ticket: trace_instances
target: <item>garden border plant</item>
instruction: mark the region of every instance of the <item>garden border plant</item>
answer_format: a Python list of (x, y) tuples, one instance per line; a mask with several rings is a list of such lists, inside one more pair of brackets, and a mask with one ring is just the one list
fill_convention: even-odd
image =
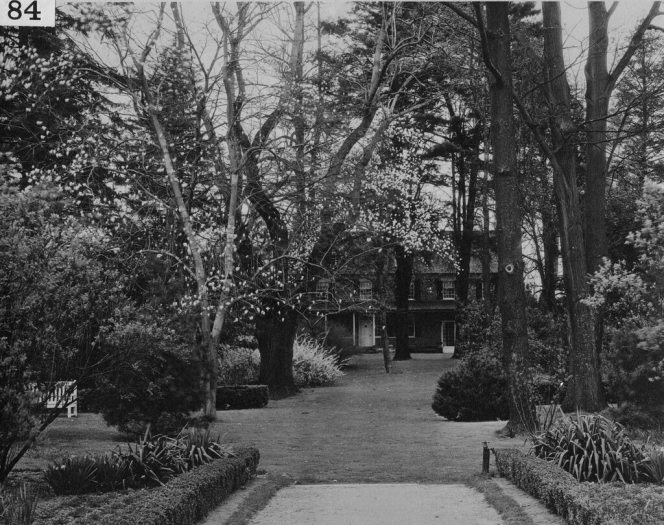
[(92, 523), (103, 525), (187, 525), (196, 523), (234, 491), (245, 484), (255, 475), (260, 456), (258, 450), (252, 447), (234, 448), (233, 457), (216, 459), (178, 476), (161, 486), (149, 489), (127, 490), (109, 493), (59, 497), (40, 502), (37, 509), (37, 519), (33, 525), (82, 525)]
[(517, 449), (495, 449), (496, 466), (500, 475), (510, 480), (520, 488), (537, 498), (573, 525), (633, 525), (647, 523), (664, 523), (664, 496), (660, 485), (646, 483), (636, 484), (579, 482), (570, 474), (553, 463), (528, 455)]

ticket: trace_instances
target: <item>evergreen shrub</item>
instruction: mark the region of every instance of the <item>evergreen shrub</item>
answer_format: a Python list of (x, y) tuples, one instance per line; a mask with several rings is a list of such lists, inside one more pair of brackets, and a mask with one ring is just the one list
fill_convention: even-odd
[(477, 351), (468, 354), (464, 357), (458, 367), (443, 374), (438, 381), (438, 386), (433, 398), (432, 408), (439, 415), (453, 421), (478, 421), (502, 419), (508, 419), (509, 413), (507, 379), (503, 371), (501, 363), (497, 357), (487, 352)]
[(260, 355), (258, 349), (254, 348), (235, 346), (224, 344), (219, 348), (218, 384), (223, 385), (245, 385), (257, 383), (260, 365)]
[[(460, 318), (463, 322), (460, 335), (459, 353), (461, 357), (459, 365), (441, 376), (433, 399), (432, 408), (438, 414), (451, 420), (470, 421), (505, 419), (509, 418), (509, 394), (507, 377), (502, 364), (502, 339), (500, 315), (488, 312), (482, 302), (471, 302), (463, 308)], [(530, 362), (519, 381), (520, 388), (528, 390), (528, 399), (535, 405), (560, 402), (564, 394), (565, 363), (566, 353), (564, 338), (564, 321), (536, 307), (528, 309)]]
[(232, 385), (228, 386), (217, 387), (216, 406), (217, 410), (225, 410), (261, 408), (265, 407), (268, 403), (269, 399), (269, 391), (267, 385)]
[(190, 349), (180, 337), (155, 315), (128, 309), (119, 313), (113, 323), (103, 333), (103, 344), (109, 355), (111, 372), (98, 379), (95, 393), (91, 402), (92, 406), (101, 412), (107, 424), (117, 426), (120, 431), (133, 435), (142, 435), (148, 427), (156, 434), (175, 434), (190, 421), (190, 412), (202, 407), (203, 395), (198, 367)]

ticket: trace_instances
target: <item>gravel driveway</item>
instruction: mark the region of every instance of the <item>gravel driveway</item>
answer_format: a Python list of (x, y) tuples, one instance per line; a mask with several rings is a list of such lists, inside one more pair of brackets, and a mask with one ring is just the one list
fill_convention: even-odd
[(520, 446), (522, 441), (496, 438), (495, 432), (505, 425), (500, 422), (465, 423), (448, 422), (434, 413), (430, 407), (437, 380), (443, 371), (457, 365), (448, 354), (415, 354), (411, 361), (392, 362), (392, 373), (386, 374), (379, 354), (365, 354), (352, 357), (352, 365), (339, 383), (334, 386), (306, 390), (294, 397), (270, 402), (266, 409), (220, 412), (214, 431), (221, 433), (226, 442), (256, 444), (261, 454), (260, 467), (273, 474), (285, 474), (302, 483), (337, 482), (363, 482), (378, 483), (411, 482), (440, 483), (463, 482), (481, 470), (483, 441), (489, 441), (492, 446)]

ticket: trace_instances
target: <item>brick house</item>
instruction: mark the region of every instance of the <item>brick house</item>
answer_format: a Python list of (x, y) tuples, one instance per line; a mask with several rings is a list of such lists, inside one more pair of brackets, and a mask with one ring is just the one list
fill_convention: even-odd
[[(393, 285), (394, 261), (389, 261), (385, 270), (385, 292), (377, 289), (377, 276), (369, 263), (364, 270), (346, 274), (335, 280), (324, 278), (316, 281), (316, 300), (311, 308), (323, 316), (326, 329), (336, 331), (338, 336), (350, 345), (360, 348), (381, 347), (382, 330), (380, 324), (380, 311), (383, 304), (386, 310), (388, 336), (394, 345), (394, 314)], [(409, 344), (411, 352), (453, 352), (455, 341), (455, 273), (452, 265), (435, 256), (430, 258), (420, 257), (415, 258), (409, 298)], [(483, 295), (480, 260), (474, 257), (471, 261), (470, 275), (469, 298), (481, 299)], [(492, 265), (492, 289), (495, 289), (495, 261)]]

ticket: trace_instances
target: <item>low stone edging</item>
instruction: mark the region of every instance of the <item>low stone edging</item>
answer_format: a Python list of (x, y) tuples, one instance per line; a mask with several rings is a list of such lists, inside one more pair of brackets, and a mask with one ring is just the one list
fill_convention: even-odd
[(38, 502), (36, 525), (192, 525), (196, 523), (237, 489), (247, 483), (255, 474), (260, 455), (257, 449), (250, 447), (234, 449), (235, 457), (215, 460), (176, 477), (164, 485), (159, 487), (111, 493), (61, 497), (54, 502), (42, 502), (42, 508)]
[(526, 492), (537, 498), (572, 525), (627, 525), (664, 523), (664, 487), (652, 484), (594, 483), (577, 481), (572, 475), (550, 462), (528, 455), (517, 449), (495, 449), (496, 465), (499, 473)]

